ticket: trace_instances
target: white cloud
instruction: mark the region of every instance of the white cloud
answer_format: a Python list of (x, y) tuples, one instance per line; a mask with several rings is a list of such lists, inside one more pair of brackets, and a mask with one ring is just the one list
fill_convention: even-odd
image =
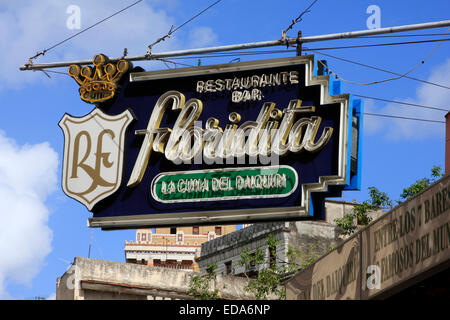
[(217, 41), (217, 36), (210, 27), (197, 27), (192, 30), (189, 35), (189, 46), (192, 48), (199, 48), (204, 47), (215, 44)]
[(53, 293), (48, 296), (46, 300), (56, 300), (56, 293)]
[(0, 130), (0, 222), (0, 279), (0, 298), (7, 297), (6, 286), (7, 282), (13, 282), (28, 285), (40, 270), (44, 259), (51, 251), (52, 232), (47, 224), (50, 212), (45, 203), (46, 198), (57, 188), (57, 179), (58, 155), (47, 143), (19, 146), (12, 140), (7, 138)]
[[(445, 125), (441, 124), (409, 120), (379, 118), (371, 116), (366, 116), (365, 121), (365, 128), (369, 134), (379, 134), (381, 131), (388, 140), (423, 140), (432, 137), (443, 137), (445, 132)], [(450, 110), (450, 90), (424, 83), (418, 86), (415, 97), (411, 98), (394, 98), (391, 100)], [(372, 103), (366, 100), (366, 112), (394, 115), (405, 117), (443, 121), (446, 111), (438, 111), (429, 109), (406, 106), (392, 103), (386, 104), (383, 108), (375, 110)], [(445, 63), (432, 70), (431, 74), (427, 80), (430, 82), (438, 83), (446, 86), (450, 86), (450, 58)]]
[[(44, 0), (40, 1), (23, 0), (19, 1), (10, 1), (0, 4), (0, 29), (2, 33), (0, 40), (0, 62), (0, 88), (16, 88), (22, 85), (42, 78), (42, 74), (38, 72), (20, 72), (19, 67), (27, 62), (29, 57), (33, 55), (38, 51), (46, 49), (69, 37), (80, 31), (75, 29), (69, 30), (66, 23), (71, 15), (66, 12), (68, 5), (76, 5), (80, 7), (81, 13), (81, 30), (91, 25), (129, 5), (130, 1), (88, 0)], [(140, 3), (64, 43), (35, 60), (35, 63), (91, 59), (95, 54), (100, 52), (112, 57), (122, 56), (124, 48), (128, 49), (128, 56), (145, 54), (148, 45), (167, 33), (172, 25), (176, 26), (177, 22), (162, 8), (176, 6), (174, 1), (162, 6), (159, 0), (153, 0)], [(157, 52), (180, 49), (185, 44), (179, 36), (184, 33), (178, 33), (167, 40), (158, 44), (152, 51)], [(198, 41), (205, 43), (215, 41), (216, 37), (210, 28), (199, 28), (191, 32), (198, 35)]]
[[(367, 134), (375, 134), (379, 132), (383, 125), (383, 121), (381, 118), (370, 116), (370, 119), (367, 115), (364, 121), (364, 125), (363, 132)], [(366, 99), (365, 101), (364, 99), (364, 112), (369, 113), (377, 113), (376, 108), (376, 106), (373, 100)]]

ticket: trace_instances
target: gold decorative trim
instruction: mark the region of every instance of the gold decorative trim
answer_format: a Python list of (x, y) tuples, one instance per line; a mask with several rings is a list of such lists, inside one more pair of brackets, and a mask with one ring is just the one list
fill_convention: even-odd
[(112, 99), (118, 92), (119, 88), (118, 83), (121, 78), (133, 65), (129, 62), (122, 59), (114, 63), (109, 62), (109, 59), (106, 55), (98, 54), (93, 57), (93, 62), (95, 69), (89, 66), (80, 67), (79, 65), (70, 65), (68, 69), (68, 73), (80, 86), (79, 91), (81, 99), (86, 102), (91, 104), (95, 104)]

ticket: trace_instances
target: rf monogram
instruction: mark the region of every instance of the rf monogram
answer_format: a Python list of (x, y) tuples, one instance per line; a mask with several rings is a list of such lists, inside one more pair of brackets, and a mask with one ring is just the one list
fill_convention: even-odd
[[(97, 139), (97, 146), (95, 154), (95, 164), (94, 168), (85, 163), (91, 152), (91, 145), (92, 147), (91, 137), (87, 131), (83, 131), (79, 132), (75, 139), (74, 148), (74, 153), (72, 167), (72, 173), (70, 178), (78, 178), (78, 168), (82, 168), (90, 177), (92, 180), (92, 184), (88, 187), (86, 191), (79, 193), (81, 195), (87, 194), (93, 191), (99, 186), (107, 187), (114, 186), (115, 182), (109, 182), (102, 178), (101, 173), (101, 166), (108, 168), (112, 168), (113, 163), (108, 160), (110, 156), (111, 152), (103, 152), (103, 140), (105, 135), (109, 135), (113, 139), (116, 137), (113, 131), (109, 129), (101, 131)], [(79, 162), (80, 141), (82, 137), (85, 137), (87, 144), (86, 150), (83, 158)]]
[(134, 117), (130, 111), (126, 110), (121, 114), (113, 116), (107, 115), (97, 108), (89, 114), (80, 118), (64, 115), (59, 124), (64, 132), (65, 141), (63, 175), (63, 189), (66, 194), (82, 203), (90, 210), (101, 200), (109, 196), (119, 188), (122, 178), (124, 141), (127, 127), (133, 121)]

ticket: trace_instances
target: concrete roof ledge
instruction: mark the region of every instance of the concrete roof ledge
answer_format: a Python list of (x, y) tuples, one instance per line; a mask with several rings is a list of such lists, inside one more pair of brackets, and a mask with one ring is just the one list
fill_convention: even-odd
[[(121, 288), (132, 288), (136, 294), (145, 295), (158, 295), (158, 292), (171, 292), (175, 293), (179, 296), (187, 296), (191, 279), (195, 275), (200, 275), (203, 273), (191, 272), (180, 270), (154, 267), (120, 262), (116, 262), (79, 257), (75, 257), (73, 266), (58, 280), (58, 290), (68, 290), (64, 287), (64, 283), (68, 282), (69, 276), (75, 274), (75, 278), (69, 281), (80, 284), (81, 288), (86, 288), (90, 290), (95, 290), (95, 285), (100, 286), (101, 290), (105, 290), (105, 286), (109, 287), (108, 291), (114, 291), (114, 287)], [(249, 282), (244, 278), (217, 274), (216, 285), (212, 285), (212, 290), (219, 289), (219, 298), (224, 299), (242, 299), (247, 300), (254, 299), (254, 296), (245, 291), (244, 288)]]

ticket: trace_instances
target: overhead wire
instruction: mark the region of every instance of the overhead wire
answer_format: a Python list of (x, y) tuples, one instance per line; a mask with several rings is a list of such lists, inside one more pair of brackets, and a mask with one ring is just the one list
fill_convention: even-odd
[[(198, 53), (197, 56), (188, 56), (174, 57), (170, 59), (191, 59), (200, 57), (203, 58), (214, 58), (224, 56), (249, 55), (271, 54), (284, 53), (296, 52), (296, 50), (285, 49), (283, 50), (273, 50), (251, 51), (231, 51), (217, 52), (212, 55)], [(325, 47), (327, 48), (302, 48), (302, 51), (308, 51), (329, 50), (340, 49), (357, 48), (361, 48), (377, 46), (389, 46), (393, 45), (414, 44), (446, 41), (450, 41), (450, 39), (433, 39), (431, 40), (416, 41), (404, 42), (386, 43), (376, 44), (369, 44), (353, 46)]]
[(154, 60), (158, 60), (162, 62), (169, 68), (167, 65), (167, 63), (173, 64), (175, 67), (176, 69), (177, 65), (180, 65), (188, 67), (194, 67), (193, 65), (182, 63), (172, 61), (167, 59), (162, 58), (158, 58)]
[(353, 97), (354, 96), (367, 99), (375, 100), (392, 103), (399, 104), (403, 105), (416, 107), (423, 108), (440, 111), (449, 112), (450, 110), (450, 109), (446, 109), (428, 106), (417, 104), (410, 103), (392, 100), (387, 99), (383, 98), (374, 97), (356, 94), (353, 94)]
[(192, 21), (205, 12), (223, 0), (218, 0), (213, 3), (192, 17), (183, 23), (179, 26), (177, 28), (173, 29), (173, 24), (167, 34), (161, 37), (154, 42), (148, 46), (147, 54), (150, 55), (152, 50), (153, 46), (161, 42), (166, 40), (166, 39), (171, 37), (173, 33), (174, 33), (183, 27), (187, 24)]
[(379, 47), (384, 46), (400, 45), (415, 44), (426, 43), (437, 42), (450, 41), (450, 39), (432, 39), (430, 40), (411, 41), (405, 42), (384, 43), (374, 44), (355, 45), (349, 46), (337, 46), (333, 47), (317, 48), (312, 48), (310, 49), (306, 48), (302, 48), (303, 51), (316, 50), (333, 50), (342, 49), (363, 48)]
[[(329, 72), (335, 75), (335, 77), (344, 82), (346, 82), (352, 84), (366, 86), (383, 83), (386, 82), (400, 79), (406, 76), (417, 68), (425, 63), (425, 61), (429, 59), (442, 44), (442, 40), (440, 43), (436, 45), (433, 49), (427, 56), (414, 66), (405, 73), (400, 75), (396, 77), (365, 83), (358, 82), (345, 79), (336, 74), (335, 72), (329, 69), (327, 65), (325, 65), (322, 61), (318, 60), (318, 62), (322, 64), (328, 71)], [(444, 40), (450, 30), (450, 28), (448, 28), (445, 37), (444, 35)]]
[(376, 35), (360, 36), (353, 38), (348, 38), (350, 39), (369, 38), (386, 38), (405, 37), (415, 37), (434, 36), (443, 36), (446, 34), (444, 33), (433, 33), (431, 34), (428, 33), (424, 34), (411, 34), (401, 35), (397, 34), (385, 35)]
[(427, 122), (438, 123), (447, 123), (444, 121), (434, 120), (430, 120), (426, 119), (416, 118), (400, 116), (391, 115), (381, 114), (368, 113), (364, 113), (364, 115), (374, 116), (390, 118), (394, 118), (406, 120), (410, 120)]
[[(201, 58), (211, 58), (232, 57), (241, 56), (264, 55), (296, 52), (296, 50), (288, 50), (275, 50), (253, 51), (232, 51), (221, 53), (220, 52), (212, 55), (198, 55), (192, 56), (174, 57), (170, 60), (196, 59)], [(347, 59), (326, 53), (310, 48), (303, 48), (302, 51), (309, 51), (328, 57), (338, 60), (357, 65), (375, 70), (394, 75), (398, 76), (402, 76), (402, 74), (389, 70), (355, 61), (353, 60)], [(450, 89), (450, 87), (445, 85), (413, 77), (403, 74), (403, 78), (405, 78), (427, 84), (439, 87), (446, 89)]]
[[(342, 61), (350, 63), (368, 68), (387, 73), (400, 76), (401, 74), (385, 69), (378, 67), (373, 66), (366, 64), (343, 58), (332, 55), (326, 53), (320, 52), (316, 50), (309, 49), (304, 51), (310, 51), (315, 52), (321, 55), (333, 58)], [(406, 75), (406, 76), (403, 77), (412, 80), (417, 81), (431, 85), (432, 85), (447, 89), (450, 89), (450, 87), (440, 84), (420, 79)]]
[(283, 30), (282, 34), (285, 35), (287, 32), (288, 31), (292, 29), (295, 24), (301, 21), (302, 21), (302, 17), (307, 13), (312, 11), (309, 10), (315, 5), (318, 0), (314, 0), (305, 10), (300, 13), (300, 14), (296, 19), (292, 20), (291, 24), (284, 30)]
[(49, 51), (62, 44), (87, 31), (96, 26), (121, 13), (126, 10), (145, 0), (139, 0), (122, 9), (97, 22), (90, 26), (65, 39), (61, 41), (42, 51), (38, 52), (33, 56), (29, 58), (28, 62), (29, 63), (24, 66), (29, 66), (33, 64), (33, 60), (42, 55), (44, 55)]
[[(450, 87), (445, 86), (415, 78), (410, 77), (407, 75), (417, 68), (427, 60), (438, 48), (444, 41), (450, 41), (446, 37), (450, 30), (450, 27), (444, 35), (444, 39), (438, 39), (391, 43), (371, 44), (322, 48), (302, 48), (302, 51), (307, 51), (316, 52), (320, 54), (374, 69), (396, 75), (397, 77), (366, 83), (365, 84), (347, 80), (342, 78), (328, 68), (322, 61), (318, 60), (329, 72), (333, 74), (339, 79), (345, 82), (362, 85), (367, 85), (376, 84), (403, 78), (403, 77), (438, 86), (449, 89)], [(355, 48), (374, 47), (411, 44), (429, 43), (432, 42), (440, 42), (422, 61), (405, 73), (401, 74), (349, 60), (318, 52), (320, 50), (329, 50)], [(143, 1), (139, 0), (120, 10), (75, 34), (38, 53), (34, 56), (29, 58), (29, 65), (31, 65), (33, 60), (60, 45), (83, 33)], [(216, 53), (216, 55), (201, 55), (202, 58), (223, 57), (241, 55), (253, 55), (270, 54), (292, 52), (297, 50), (269, 50), (265, 51)], [(153, 46), (169, 37), (178, 30), (220, 2), (222, 0), (217, 0), (206, 8), (174, 29), (172, 26), (168, 33), (147, 47), (149, 55)], [(356, 96), (364, 98), (406, 105), (431, 109), (442, 111), (449, 111), (444, 109), (415, 104), (402, 102), (391, 100), (354, 94)], [(431, 120), (382, 114), (364, 113), (364, 115), (394, 118), (421, 121), (440, 123), (446, 123), (443, 121)], [(415, 35), (397, 35), (373, 36), (357, 37), (366, 39), (375, 38), (400, 37), (433, 36), (440, 36), (443, 34), (419, 34)], [(311, 11), (309, 9), (319, 0), (315, 0), (283, 31), (283, 35), (297, 23), (302, 20), (303, 15)], [(180, 57), (169, 60), (165, 59), (155, 59), (162, 61), (164, 64), (169, 63), (176, 65), (182, 65), (192, 67), (191, 65), (170, 61), (176, 59), (192, 59), (195, 57)], [(66, 75), (65, 73), (56, 71), (47, 71), (53, 73)], [(44, 70), (38, 70), (43, 72), (50, 77)], [(229, 61), (232, 62), (239, 59), (239, 58)]]

